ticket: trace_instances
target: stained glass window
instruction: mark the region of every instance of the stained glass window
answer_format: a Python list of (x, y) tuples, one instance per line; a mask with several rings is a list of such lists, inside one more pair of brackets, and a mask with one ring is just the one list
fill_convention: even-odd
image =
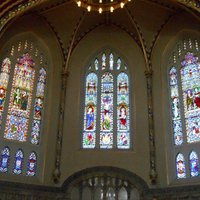
[(177, 179), (179, 179), (186, 178), (186, 174), (185, 161), (183, 154), (179, 153), (176, 157), (176, 173)]
[(0, 172), (7, 172), (8, 170), (9, 163), (10, 153), (10, 149), (7, 147), (6, 147), (2, 150), (1, 154), (0, 167)]
[(36, 173), (36, 167), (37, 161), (37, 157), (35, 152), (32, 152), (29, 157), (27, 169), (26, 175), (29, 176), (34, 176)]
[(118, 111), (117, 118), (118, 116), (117, 123), (117, 144), (118, 148), (130, 148), (130, 144), (129, 125), (129, 86), (128, 77), (126, 73), (123, 72), (119, 74), (117, 78), (117, 113)]
[(193, 53), (186, 53), (185, 58), (181, 63), (182, 66), (181, 71), (182, 89), (184, 108), (185, 122), (186, 126), (187, 140), (188, 143), (191, 143), (200, 141), (200, 64), (196, 61), (198, 61), (198, 57), (194, 56)]
[[(196, 39), (194, 40), (190, 38), (189, 39), (185, 39), (177, 44), (176, 50), (172, 54), (169, 62), (170, 66), (168, 74), (169, 86), (169, 98), (171, 110), (171, 125), (172, 129), (175, 148), (174, 149), (175, 154), (177, 154), (176, 159), (176, 178), (179, 179), (199, 176), (199, 161), (197, 153), (197, 147), (195, 143), (200, 142), (200, 74), (199, 51), (199, 43)], [(189, 154), (186, 154), (186, 149), (191, 151)], [(188, 167), (188, 173), (185, 172)], [(186, 156), (188, 159), (184, 160)]]
[(85, 99), (84, 114), (83, 137), (83, 148), (94, 148), (109, 149), (113, 148), (124, 149), (128, 149), (131, 147), (130, 140), (130, 129), (129, 96), (129, 79), (126, 65), (121, 59), (112, 52), (104, 52), (96, 57), (91, 65), (89, 65), (85, 81), (86, 81), (85, 88)]
[(14, 76), (13, 80), (12, 85), (11, 95), (9, 104), (8, 113), (5, 131), (4, 136), (7, 139), (9, 139), (21, 141), (26, 141), (27, 137), (28, 122), (30, 113), (30, 108), (32, 100), (32, 94), (35, 72), (34, 66), (34, 62), (31, 58), (28, 53), (27, 53), (18, 59), (18, 63), (15, 65)]
[(98, 82), (97, 75), (94, 73), (89, 73), (87, 76), (86, 81), (85, 100), (85, 105), (84, 124), (83, 143), (83, 148), (93, 148), (95, 147), (96, 135), (96, 123), (97, 97), (97, 90)]
[(22, 173), (22, 169), (24, 156), (23, 152), (20, 148), (16, 153), (15, 158), (15, 162), (13, 172), (15, 174), (21, 174)]
[(111, 73), (107, 72), (102, 76), (101, 80), (102, 84), (101, 85), (101, 124), (100, 143), (100, 148), (112, 148), (113, 142), (113, 77)]
[(178, 82), (177, 71), (175, 67), (170, 68), (169, 77), (170, 90), (171, 96), (170, 94), (171, 99), (172, 117), (173, 123), (174, 141), (175, 145), (181, 145), (183, 142), (182, 125), (181, 121), (180, 108), (179, 96), (178, 87)]
[(2, 66), (0, 76), (0, 128), (1, 126), (2, 120), (2, 116), (4, 108), (4, 104), (6, 99), (7, 88), (9, 80), (10, 70), (11, 66), (11, 62), (9, 58), (5, 58), (2, 63)]
[(36, 94), (34, 109), (33, 123), (32, 125), (31, 142), (33, 144), (39, 144), (40, 129), (42, 116), (42, 112), (44, 101), (44, 92), (46, 80), (46, 72), (44, 68), (41, 68), (39, 72), (39, 76), (37, 85)]
[(191, 177), (195, 177), (199, 175), (199, 160), (196, 152), (194, 151), (192, 151), (189, 156), (190, 175)]

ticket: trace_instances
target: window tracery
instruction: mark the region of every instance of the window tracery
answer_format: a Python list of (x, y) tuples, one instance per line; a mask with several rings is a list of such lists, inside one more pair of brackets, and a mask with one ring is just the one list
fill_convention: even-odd
[[(199, 48), (199, 44), (198, 40), (189, 38), (190, 39), (183, 39), (177, 46), (178, 51), (174, 51), (172, 57), (170, 61), (170, 67), (168, 75), (170, 93), (171, 121), (173, 133), (173, 137), (175, 148), (175, 152), (177, 152), (175, 159), (176, 171), (176, 175), (177, 179), (181, 179), (186, 178), (199, 176), (199, 167), (198, 154), (197, 149), (193, 150), (194, 145), (200, 141), (200, 77)], [(190, 153), (186, 152), (185, 149), (186, 145), (191, 149)]]
[(111, 52), (103, 52), (95, 58), (93, 63), (89, 67), (86, 74), (85, 97), (84, 122), (83, 135), (83, 139), (82, 148), (93, 148), (110, 149), (114, 148), (123, 149), (130, 149), (130, 127), (129, 98), (129, 79), (127, 67), (120, 57)]

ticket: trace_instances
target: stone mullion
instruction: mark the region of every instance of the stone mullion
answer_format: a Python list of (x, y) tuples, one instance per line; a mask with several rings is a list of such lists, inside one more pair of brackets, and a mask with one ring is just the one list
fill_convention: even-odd
[(62, 146), (63, 133), (64, 117), (65, 101), (66, 93), (67, 79), (69, 75), (68, 71), (67, 73), (62, 74), (60, 99), (60, 103), (59, 114), (58, 128), (56, 144), (56, 151), (55, 168), (53, 174), (53, 181), (56, 183), (58, 183), (60, 179), (61, 174), (60, 169), (61, 158)]
[(149, 131), (148, 129), (149, 135), (149, 141), (150, 159), (150, 174), (149, 172), (150, 179), (152, 184), (156, 184), (157, 175), (156, 166), (156, 158), (155, 141), (154, 125), (153, 110), (153, 103), (152, 86), (152, 74), (153, 76), (152, 70), (150, 70), (145, 72), (147, 88), (147, 97), (148, 115), (148, 125)]

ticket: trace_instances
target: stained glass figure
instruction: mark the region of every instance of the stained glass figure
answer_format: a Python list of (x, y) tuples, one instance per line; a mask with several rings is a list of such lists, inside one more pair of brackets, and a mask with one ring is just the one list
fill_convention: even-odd
[(1, 154), (0, 167), (0, 172), (4, 172), (2, 173), (8, 172), (9, 161), (10, 157), (10, 149), (7, 147), (6, 147), (2, 150)]
[(23, 161), (24, 155), (22, 150), (20, 148), (16, 153), (15, 158), (15, 162), (13, 172), (15, 174), (21, 174), (22, 172)]
[(125, 149), (130, 147), (129, 128), (129, 84), (128, 77), (126, 73), (123, 72), (119, 74), (117, 78), (117, 111), (118, 115), (117, 120), (117, 132), (118, 130), (117, 139), (117, 147), (120, 148)]
[(97, 75), (94, 73), (89, 73), (86, 78), (86, 82), (85, 99), (85, 105), (84, 124), (83, 143), (83, 148), (93, 148), (95, 147), (96, 135), (96, 114), (97, 96), (97, 90), (98, 82)]
[(198, 57), (195, 57), (192, 53), (188, 53), (185, 55), (185, 59), (181, 62), (182, 67), (181, 70), (182, 90), (183, 92), (184, 112), (186, 124), (187, 142), (190, 143), (200, 141), (200, 69), (200, 64), (196, 61), (198, 61)]
[(114, 62), (114, 58), (112, 52), (110, 55), (109, 62), (110, 66), (110, 70), (113, 70)]
[(26, 141), (27, 137), (27, 131), (30, 112), (30, 108), (32, 100), (32, 94), (34, 79), (35, 75), (34, 62), (31, 58), (28, 53), (27, 53), (18, 59), (18, 63), (15, 65), (14, 76), (13, 80), (12, 85), (11, 95), (9, 104), (8, 113), (4, 135), (4, 138), (9, 139), (21, 141)]
[(107, 54), (103, 53), (102, 58), (102, 69), (103, 71), (106, 67), (106, 55)]
[(42, 118), (42, 113), (44, 101), (44, 93), (46, 81), (46, 72), (44, 68), (41, 68), (39, 72), (39, 75), (37, 85), (36, 95), (34, 109), (34, 114), (33, 119), (34, 119), (32, 124), (31, 141), (32, 144), (39, 144), (40, 131), (40, 127)]
[[(129, 111), (130, 107), (129, 102), (129, 78), (127, 74), (126, 75), (127, 68), (120, 58), (115, 61), (114, 55), (112, 52), (99, 54), (88, 68), (88, 74), (86, 77), (85, 95), (84, 114), (84, 122), (82, 136), (82, 144), (83, 148), (94, 148), (109, 149), (113, 148), (124, 149), (130, 149), (130, 115)], [(100, 91), (96, 92), (99, 87), (97, 84), (99, 80), (101, 82), (100, 87), (101, 85)], [(113, 90), (115, 86), (116, 90)], [(99, 96), (96, 96), (98, 92)], [(97, 141), (99, 142), (97, 145)]]
[(178, 84), (177, 71), (175, 67), (172, 67), (169, 72), (169, 80), (170, 90), (171, 104), (173, 125), (174, 141), (175, 145), (179, 145), (183, 144), (183, 138), (182, 127), (180, 111), (180, 103), (179, 99)]
[(199, 175), (199, 160), (196, 152), (192, 151), (189, 156), (189, 161), (190, 171), (190, 175), (191, 177), (195, 177)]
[(113, 128), (113, 77), (111, 73), (107, 72), (105, 73), (104, 73), (101, 79), (101, 118), (101, 122), (100, 145), (101, 148), (112, 148), (113, 142), (113, 132), (112, 134)]
[(7, 91), (7, 87), (8, 85), (10, 72), (11, 66), (11, 62), (9, 58), (5, 58), (2, 63), (2, 66), (0, 76), (0, 129), (1, 127), (2, 119), (2, 115), (3, 113), (5, 100)]
[(29, 176), (35, 176), (36, 172), (37, 158), (36, 153), (34, 152), (32, 152), (29, 157), (27, 169), (26, 175)]
[(186, 178), (186, 174), (185, 161), (183, 154), (179, 153), (176, 157), (176, 173), (177, 179), (179, 179)]

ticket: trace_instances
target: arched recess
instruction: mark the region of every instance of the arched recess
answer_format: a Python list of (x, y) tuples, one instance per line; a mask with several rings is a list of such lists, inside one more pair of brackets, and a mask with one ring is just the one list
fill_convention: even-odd
[[(169, 100), (167, 95), (168, 89), (168, 85), (167, 74), (166, 70), (168, 65), (168, 60), (174, 48), (182, 34), (188, 35), (196, 35), (199, 29), (199, 23), (193, 18), (187, 14), (182, 14), (174, 16), (165, 26), (162, 30), (156, 42), (152, 52), (153, 81), (153, 89), (154, 109), (155, 135), (156, 141), (161, 141), (156, 143), (156, 159), (158, 168), (159, 180), (161, 180), (162, 184), (166, 185), (172, 182), (169, 176), (169, 170), (166, 166), (169, 161), (167, 156), (170, 154), (167, 150), (169, 142), (172, 142), (172, 139), (169, 134), (169, 116), (166, 116), (166, 113), (169, 112)], [(182, 20), (184, 17), (184, 23)], [(180, 24), (177, 27), (176, 24)]]
[[(140, 118), (147, 122), (147, 116), (145, 111), (147, 111), (146, 97), (145, 78), (144, 74), (145, 66), (143, 56), (141, 50), (132, 38), (125, 32), (114, 26), (101, 26), (86, 35), (75, 48), (72, 54), (68, 70), (70, 74), (68, 81), (66, 96), (66, 106), (65, 115), (66, 117), (64, 126), (62, 155), (69, 151), (70, 157), (73, 156), (77, 158), (76, 161), (72, 159), (68, 160), (67, 156), (63, 156), (61, 169), (63, 178), (75, 172), (88, 167), (104, 165), (113, 166), (129, 169), (130, 171), (134, 171), (142, 177), (148, 177), (148, 169), (144, 167), (143, 173), (141, 173), (141, 168), (138, 166), (148, 166), (148, 155), (143, 151), (144, 147), (148, 152), (148, 141), (145, 139), (148, 138), (148, 123), (140, 124)], [(133, 105), (133, 108), (137, 108), (137, 116), (136, 114), (136, 110), (132, 109), (130, 115), (133, 116), (133, 140), (134, 146), (133, 150), (128, 151), (121, 157), (119, 156), (119, 152), (112, 151), (108, 152), (99, 151), (95, 149), (93, 152), (92, 159), (89, 159), (91, 151), (90, 150), (84, 151), (81, 150), (83, 113), (81, 108), (84, 108), (84, 94), (83, 85), (85, 85), (85, 76), (86, 68), (89, 67), (90, 62), (98, 55), (106, 49), (108, 49), (112, 52), (114, 52), (126, 61), (126, 65), (129, 67), (132, 86), (130, 91), (131, 97), (130, 104)], [(140, 163), (136, 166), (127, 163), (134, 163), (136, 162)], [(141, 160), (141, 155), (145, 158), (142, 162)], [(117, 164), (116, 160), (120, 160)], [(67, 171), (65, 166), (68, 166)]]
[[(62, 187), (65, 192), (66, 189), (67, 198), (73, 200), (73, 197), (77, 198), (77, 197), (84, 199), (86, 195), (90, 196), (96, 200), (105, 199), (124, 199), (122, 200), (135, 199), (140, 200), (144, 199), (145, 194), (148, 188), (148, 187), (144, 180), (135, 174), (123, 169), (112, 167), (93, 167), (77, 172), (69, 177), (63, 184)], [(77, 192), (75, 196), (75, 191)]]
[[(45, 132), (48, 133), (44, 135), (48, 141), (48, 145), (45, 141), (41, 143), (43, 149), (47, 152), (53, 156), (50, 157), (46, 156), (43, 160), (44, 163), (43, 168), (40, 168), (41, 171), (45, 172), (44, 176), (41, 176), (41, 181), (46, 183), (50, 183), (51, 181), (52, 172), (54, 167), (54, 163), (56, 148), (55, 143), (56, 139), (56, 135), (58, 127), (59, 107), (59, 103), (61, 88), (61, 77), (64, 60), (62, 53), (61, 48), (54, 33), (51, 29), (46, 21), (42, 19), (42, 17), (36, 14), (32, 14), (30, 15), (22, 16), (15, 20), (15, 22), (10, 24), (6, 27), (5, 32), (0, 39), (0, 49), (5, 49), (5, 44), (11, 44), (12, 40), (19, 35), (19, 39), (23, 34), (27, 33), (27, 39), (33, 40), (35, 44), (41, 46), (42, 49), (44, 49), (48, 62), (48, 66), (50, 70), (48, 74), (48, 90), (46, 100), (48, 100), (48, 109), (45, 110), (46, 115), (45, 124)], [(49, 113), (55, 113), (52, 115)], [(34, 40), (32, 38), (36, 38)]]
[[(19, 181), (22, 181), (24, 175), (28, 177), (28, 182), (33, 182), (37, 183), (42, 181), (44, 174), (43, 169), (45, 165), (45, 161), (46, 155), (44, 154), (47, 143), (48, 134), (49, 130), (48, 126), (50, 107), (50, 102), (47, 100), (50, 95), (49, 91), (50, 91), (52, 68), (52, 63), (50, 53), (44, 41), (35, 34), (31, 32), (21, 32), (12, 36), (12, 38), (6, 42), (2, 44), (0, 52), (0, 61), (2, 64), (5, 58), (9, 58), (10, 62), (9, 77), (6, 92), (4, 96), (4, 102), (1, 111), (2, 118), (1, 122), (0, 141), (0, 148), (3, 149), (6, 144), (10, 149), (10, 162), (7, 173), (1, 173), (0, 176), (4, 178), (8, 176), (12, 179)], [(24, 154), (17, 155), (16, 153), (20, 148)], [(18, 162), (20, 167), (20, 173), (16, 172), (16, 168), (18, 171)], [(15, 169), (15, 177), (12, 176), (13, 168)], [(35, 156), (29, 156), (33, 151)], [(26, 121), (23, 125), (22, 119)], [(29, 74), (31, 78), (29, 82)], [(14, 118), (14, 122), (10, 120)], [(24, 158), (21, 160), (17, 158)]]
[[(194, 140), (189, 137), (190, 128), (193, 124), (192, 120), (195, 120), (196, 117), (191, 115), (191, 112), (198, 112), (198, 109), (192, 109), (187, 106), (186, 98), (186, 91), (192, 90), (190, 89), (196, 87), (190, 81), (190, 88), (186, 87), (186, 82), (185, 82), (187, 74), (186, 72), (187, 68), (195, 69), (195, 64), (197, 68), (198, 64), (192, 63), (193, 55), (195, 59), (200, 56), (199, 50), (200, 46), (200, 36), (198, 32), (190, 28), (181, 30), (176, 34), (174, 36), (168, 44), (164, 52), (162, 65), (161, 76), (163, 87), (161, 91), (165, 94), (162, 98), (163, 100), (163, 111), (165, 114), (163, 115), (164, 125), (165, 125), (164, 130), (166, 141), (165, 148), (166, 146), (166, 157), (168, 161), (166, 164), (168, 173), (167, 174), (168, 180), (170, 184), (187, 184), (193, 182), (193, 183), (197, 182), (199, 178), (197, 174), (196, 176), (190, 174), (190, 169), (189, 156), (193, 149), (198, 155), (199, 154), (198, 139)], [(181, 160), (179, 155), (182, 155), (183, 159)], [(200, 167), (198, 165), (193, 171)], [(174, 78), (175, 82), (172, 82)], [(191, 66), (189, 66), (191, 61)]]

